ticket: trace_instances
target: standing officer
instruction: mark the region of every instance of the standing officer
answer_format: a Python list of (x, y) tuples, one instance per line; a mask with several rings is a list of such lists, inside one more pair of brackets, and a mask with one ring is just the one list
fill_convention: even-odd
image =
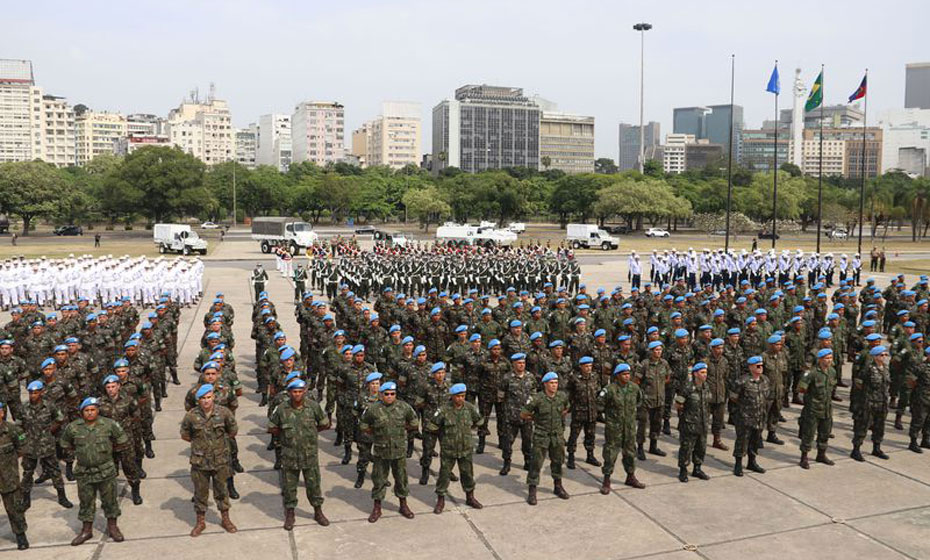
[(537, 383), (535, 376), (526, 374), (526, 356), (522, 352), (511, 355), (512, 372), (504, 376), (501, 389), (504, 395), (504, 412), (497, 420), (505, 424), (501, 443), (503, 465), (499, 473), (502, 477), (509, 474), (512, 458), (513, 444), (518, 434), (521, 438), (521, 447), (524, 469), (528, 469), (532, 454), (533, 424), (521, 418), (520, 413), (523, 406), (529, 401), (536, 391)]
[(759, 447), (762, 442), (762, 431), (766, 425), (770, 390), (768, 380), (763, 375), (763, 357), (756, 355), (747, 360), (749, 375), (744, 375), (735, 382), (730, 399), (735, 402), (735, 412), (736, 438), (733, 455), (735, 459), (734, 475), (743, 476), (742, 457), (748, 453), (749, 457), (747, 468), (756, 473), (764, 473), (765, 469), (758, 465), (756, 458)]
[(303, 264), (298, 264), (298, 265), (293, 274), (294, 287), (294, 300), (295, 304), (299, 304), (304, 295), (306, 283), (308, 276), (307, 270), (304, 268)]
[(600, 493), (607, 496), (611, 489), (611, 477), (619, 451), (622, 451), (622, 464), (627, 476), (625, 484), (634, 488), (641, 489), (646, 486), (635, 478), (635, 461), (636, 445), (635, 441), (637, 412), (642, 404), (642, 392), (637, 384), (632, 382), (630, 364), (620, 362), (614, 369), (613, 376), (615, 380), (602, 389), (598, 395), (598, 408), (604, 413), (605, 433), (602, 473), (604, 477)]
[(708, 426), (710, 418), (709, 410), (711, 398), (711, 390), (707, 382), (707, 364), (703, 362), (697, 362), (691, 369), (691, 379), (686, 381), (675, 398), (675, 405), (679, 415), (679, 432), (680, 444), (678, 461), (679, 467), (679, 480), (684, 483), (688, 482), (688, 464), (693, 461), (694, 465), (691, 475), (702, 480), (708, 480), (709, 476), (701, 470), (705, 455)]
[(833, 352), (831, 348), (822, 348), (816, 353), (817, 363), (800, 379), (799, 390), (803, 395), (804, 403), (799, 420), (801, 437), (801, 455), (800, 466), (804, 469), (809, 469), (808, 453), (816, 435), (817, 449), (816, 461), (831, 466), (835, 463), (826, 456), (826, 452), (829, 436), (832, 431), (832, 402), (831, 397), (836, 381), (832, 366)]
[(453, 468), (457, 463), (462, 487), (466, 494), (466, 504), (475, 509), (480, 509), (484, 506), (474, 497), (475, 483), (473, 471), (472, 453), (474, 448), (473, 433), (481, 424), (481, 417), (475, 405), (466, 401), (467, 386), (462, 383), (458, 383), (449, 388), (451, 400), (437, 409), (426, 420), (426, 432), (437, 434), (440, 444), (440, 469), (436, 488), (437, 500), (433, 512), (438, 515), (443, 511)]
[(912, 411), (911, 423), (909, 428), (910, 442), (908, 449), (916, 453), (922, 453), (924, 448), (930, 449), (930, 347), (924, 351), (925, 357), (921, 364), (913, 370), (907, 381), (912, 390), (911, 413)]
[(65, 418), (61, 410), (50, 403), (44, 398), (45, 385), (42, 381), (37, 380), (30, 383), (27, 387), (29, 399), (22, 411), (21, 426), (27, 436), (22, 452), (22, 497), (23, 511), (28, 510), (31, 505), (31, 493), (34, 473), (37, 466), (41, 466), (43, 475), (51, 480), (58, 495), (58, 503), (67, 509), (74, 506), (67, 498), (58, 459), (56, 455), (56, 437), (65, 422)]
[(665, 452), (658, 448), (657, 442), (662, 425), (665, 397), (665, 388), (671, 377), (671, 371), (669, 365), (662, 357), (663, 343), (657, 339), (648, 344), (647, 348), (648, 356), (639, 366), (634, 381), (641, 387), (643, 394), (643, 401), (637, 415), (638, 422), (637, 433), (637, 458), (645, 461), (644, 444), (647, 426), (648, 426), (650, 443), (649, 453), (659, 456), (666, 456)]
[(251, 274), (251, 283), (252, 283), (256, 300), (258, 300), (260, 295), (265, 289), (265, 284), (269, 279), (267, 272), (263, 269), (263, 265), (261, 263), (257, 263)]
[(196, 515), (196, 523), (190, 534), (193, 538), (199, 536), (205, 529), (205, 516), (211, 481), (214, 498), (221, 515), (221, 525), (228, 533), (234, 533), (238, 530), (229, 517), (229, 501), (227, 481), (230, 477), (230, 457), (228, 440), (237, 434), (238, 429), (234, 416), (227, 408), (215, 404), (213, 386), (205, 383), (197, 391), (195, 395), (198, 405), (186, 413), (181, 424), (180, 433), (183, 440), (191, 443), (191, 476), (194, 488), (194, 503)]
[(14, 423), (6, 420), (6, 406), (0, 401), (0, 496), (10, 524), (11, 529), (15, 536), (18, 550), (24, 550), (29, 548), (29, 543), (26, 536), (27, 525), (22, 504), (19, 471), (19, 457), (23, 454), (26, 441), (26, 435), (21, 428)]
[(314, 519), (320, 526), (328, 526), (329, 522), (322, 510), (323, 498), (321, 487), (318, 450), (318, 432), (329, 428), (330, 422), (318, 403), (311, 399), (306, 399), (307, 385), (303, 379), (295, 379), (288, 384), (287, 388), (289, 399), (275, 408), (269, 420), (268, 432), (279, 438), (281, 444), (282, 468), (282, 492), (284, 499), (285, 514), (284, 529), (290, 531), (294, 528), (299, 476), (303, 474), (308, 499), (314, 509)]
[[(119, 376), (112, 374), (103, 379), (104, 393), (99, 400), (99, 414), (104, 417), (109, 418), (117, 422), (127, 434), (127, 438), (136, 431), (136, 426), (140, 421), (140, 413), (135, 400), (129, 395), (121, 391)], [(141, 463), (136, 460), (134, 446), (130, 443), (124, 450), (114, 456), (114, 462), (120, 465), (131, 487), (131, 498), (134, 505), (141, 505), (143, 501), (140, 492), (140, 475), (139, 468)]]
[(882, 459), (888, 459), (888, 455), (882, 451), (881, 444), (884, 434), (885, 421), (888, 413), (888, 407), (890, 376), (886, 362), (889, 356), (888, 349), (882, 344), (869, 349), (870, 360), (867, 366), (860, 369), (852, 380), (855, 391), (850, 404), (853, 414), (854, 421), (853, 450), (849, 456), (859, 462), (864, 461), (860, 449), (867, 433), (871, 428), (873, 446), (872, 455)]
[(561, 479), (563, 462), (565, 456), (564, 417), (569, 413), (569, 401), (565, 393), (558, 391), (559, 379), (555, 372), (549, 372), (542, 377), (543, 391), (537, 393), (522, 409), (520, 414), (522, 419), (532, 421), (534, 425), (533, 446), (533, 457), (527, 477), (528, 491), (527, 503), (532, 506), (537, 505), (537, 489), (541, 469), (546, 457), (550, 458), (551, 472), (554, 482), (554, 494), (561, 499), (569, 499), (568, 493), (564, 490)]
[[(439, 361), (433, 364), (430, 369), (431, 379), (427, 382), (419, 386), (419, 392), (414, 405), (424, 420), (423, 424), (425, 429), (427, 419), (432, 416), (439, 407), (450, 397), (448, 392), (451, 385), (445, 378), (446, 366), (444, 362)], [(421, 472), (419, 484), (424, 485), (428, 483), (430, 467), (437, 440), (434, 434), (424, 430), (422, 444), (422, 452), (420, 460)]]
[(600, 387), (600, 378), (593, 373), (594, 358), (590, 356), (584, 356), (579, 359), (577, 371), (567, 381), (572, 413), (570, 425), (570, 433), (567, 445), (568, 457), (567, 468), (574, 469), (575, 465), (574, 457), (578, 438), (583, 430), (584, 434), (583, 445), (586, 451), (586, 463), (598, 467), (602, 464), (594, 457), (595, 434), (597, 415), (597, 397)]
[(117, 524), (117, 519), (120, 515), (116, 479), (116, 467), (113, 459), (114, 453), (120, 453), (130, 445), (129, 439), (120, 425), (111, 419), (98, 416), (99, 410), (97, 398), (89, 397), (84, 399), (80, 406), (81, 418), (70, 423), (64, 430), (60, 440), (61, 447), (67, 452), (72, 452), (77, 461), (74, 471), (77, 481), (79, 500), (79, 519), (83, 524), (81, 532), (72, 540), (71, 545), (76, 546), (85, 542), (93, 536), (92, 529), (96, 506), (96, 495), (100, 495), (102, 507), (107, 519), (107, 532), (113, 541), (122, 542), (124, 538)]
[(396, 383), (388, 382), (380, 387), (381, 401), (370, 406), (365, 412), (360, 420), (360, 430), (371, 435), (373, 439), (373, 449), (372, 496), (374, 503), (372, 512), (368, 519), (371, 524), (377, 521), (382, 515), (381, 504), (386, 492), (389, 472), (394, 474), (394, 493), (400, 500), (399, 514), (411, 520), (415, 515), (408, 507), (406, 499), (409, 494), (406, 466), (406, 453), (407, 433), (418, 429), (418, 419), (416, 413), (410, 405), (404, 401), (398, 401)]
[[(379, 372), (372, 372), (365, 378), (366, 388), (365, 394), (358, 397), (355, 403), (356, 424), (368, 408), (379, 401), (379, 391), (383, 374)], [(358, 429), (356, 436), (356, 443), (358, 447), (357, 478), (354, 487), (358, 489), (363, 485), (368, 465), (372, 459), (372, 436)]]
[(728, 400), (728, 392), (729, 376), (731, 369), (727, 359), (724, 354), (724, 339), (716, 338), (709, 343), (710, 353), (707, 362), (708, 368), (707, 383), (710, 389), (711, 429), (713, 437), (712, 447), (726, 451), (730, 449), (722, 442), (721, 433), (724, 427), (725, 413)]

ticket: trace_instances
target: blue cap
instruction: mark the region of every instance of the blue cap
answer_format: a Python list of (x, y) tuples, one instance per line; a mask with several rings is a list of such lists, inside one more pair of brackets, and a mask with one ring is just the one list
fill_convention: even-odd
[(293, 348), (287, 347), (281, 353), (279, 357), (279, 361), (283, 361), (294, 358), (296, 356), (296, 352)]
[(108, 375), (104, 378), (102, 383), (104, 386), (110, 383), (118, 383), (119, 381), (119, 377), (115, 375), (111, 374), (109, 375)]
[(304, 389), (307, 385), (305, 381), (301, 379), (294, 379), (286, 386), (287, 390), (300, 389)]
[(435, 316), (440, 314), (441, 313), (441, 309), (438, 307), (434, 307), (430, 312), (430, 316)]
[(43, 360), (41, 364), (40, 369), (44, 369), (52, 365), (56, 365), (56, 361), (52, 358), (47, 358)]
[(877, 333), (869, 333), (865, 338), (866, 341), (872, 341), (879, 340), (882, 338), (881, 334)]
[(217, 332), (210, 332), (206, 337), (207, 340), (219, 339), (221, 335)]
[(300, 377), (301, 373), (302, 372), (296, 371), (292, 371), (285, 376), (285, 380), (284, 381), (285, 385), (291, 381), (292, 380)]
[(681, 313), (676, 311), (677, 312), (672, 312), (670, 315), (670, 319), (673, 319), (682, 317), (682, 315)]
[(532, 333), (529, 338), (530, 341), (534, 341), (542, 337), (542, 333), (538, 331)]
[(214, 390), (214, 385), (207, 383), (200, 386), (196, 392), (195, 396), (198, 400)]
[(87, 407), (92, 406), (98, 406), (98, 400), (94, 397), (87, 397), (80, 403), (79, 409), (82, 410)]
[(870, 350), (870, 355), (875, 356), (886, 352), (887, 348), (883, 345), (879, 345), (874, 347)]
[(139, 341), (137, 340), (129, 340), (124, 344), (124, 348), (134, 347), (135, 346), (139, 346)]
[(712, 329), (712, 326), (708, 324), (704, 324), (699, 327), (698, 328), (699, 331), (710, 330)]
[(922, 333), (918, 333), (914, 332), (916, 333), (911, 334), (909, 338), (910, 341), (918, 340), (923, 338), (923, 334)]
[(355, 355), (365, 351), (365, 346), (361, 344), (357, 344), (352, 347), (352, 354)]
[(39, 380), (35, 380), (28, 384), (27, 389), (30, 392), (35, 391), (39, 391), (44, 390), (45, 386), (43, 382)]
[(631, 368), (630, 368), (629, 364), (624, 363), (620, 363), (614, 368), (613, 372), (613, 376), (626, 371), (630, 371)]
[(712, 347), (721, 346), (724, 344), (724, 340), (721, 338), (715, 338), (710, 341), (709, 346)]
[(513, 361), (525, 360), (526, 358), (526, 354), (521, 352), (517, 352), (519, 353), (515, 353), (510, 356), (510, 360)]
[(224, 360), (225, 362), (225, 356), (223, 352), (215, 352), (209, 356), (209, 360), (214, 361), (220, 360)]
[(631, 339), (631, 337), (629, 335), (625, 334), (621, 335), (617, 338), (618, 343), (619, 342), (621, 342), (626, 341)]
[(592, 364), (593, 364), (594, 360), (592, 357), (588, 356), (584, 356), (579, 359), (579, 365)]
[(698, 362), (692, 366), (692, 372), (694, 372), (698, 371), (702, 369), (707, 369), (707, 364), (703, 362)]
[(651, 334), (659, 331), (658, 327), (656, 326), (652, 326), (647, 329), (646, 334)]
[[(419, 356), (421, 354), (426, 352), (426, 348), (422, 345), (419, 345), (414, 348), (412, 355), (415, 357)], [(354, 350), (353, 348), (353, 352), (354, 354)]]
[(650, 342), (647, 347), (648, 350), (651, 350), (657, 347), (662, 347), (663, 345), (662, 341), (656, 340), (651, 342)]
[(822, 340), (832, 339), (832, 332), (827, 328), (822, 328), (818, 333), (818, 338)]
[(383, 378), (383, 374), (379, 372), (372, 372), (366, 376), (365, 383), (369, 383), (373, 381), (379, 380)]
[(789, 324), (798, 323), (802, 320), (801, 317), (797, 316), (795, 316), (788, 320), (788, 322)]
[(70, 336), (66, 338), (65, 337), (64, 342), (65, 344), (80, 343), (80, 341), (77, 337), (73, 336)]
[(286, 338), (286, 334), (282, 331), (278, 331), (273, 335), (273, 340), (277, 340)]
[(559, 378), (558, 374), (554, 372), (547, 372), (543, 377), (541, 382), (546, 383), (554, 380), (558, 380)]
[(862, 322), (862, 326), (865, 327), (874, 327), (877, 323), (873, 320), (869, 319)]
[(764, 308), (760, 308), (755, 311), (755, 313), (756, 315), (767, 314), (767, 310)]
[(15, 345), (15, 341), (11, 339), (3, 339), (1, 340), (0, 341), (0, 346), (6, 345), (10, 345), (11, 346)]
[(747, 359), (747, 364), (749, 365), (753, 365), (760, 364), (764, 361), (763, 360), (762, 356), (755, 355)]
[(606, 330), (604, 329), (597, 329), (594, 333), (594, 337), (596, 338), (602, 336), (606, 336)]
[(682, 328), (681, 328), (677, 329), (676, 329), (674, 334), (676, 338), (684, 338), (690, 335), (687, 330)]
[(902, 325), (905, 327), (912, 327), (910, 328), (916, 327), (916, 323), (915, 323), (912, 321), (907, 321)]
[(774, 334), (767, 338), (767, 343), (772, 344), (776, 344), (782, 341), (782, 337), (778, 334)]
[(440, 361), (435, 363), (431, 366), (430, 372), (432, 373), (436, 373), (436, 372), (441, 370), (445, 370), (446, 366), (445, 362)]
[(713, 314), (714, 317), (721, 316), (722, 316), (726, 313), (721, 309), (716, 309)]
[(755, 316), (750, 316), (746, 318), (745, 323), (746, 324), (748, 325), (753, 323), (757, 321), (756, 320)]
[(459, 326), (455, 328), (455, 333), (458, 333), (467, 332), (468, 328), (468, 326), (464, 324)]
[(522, 327), (522, 322), (519, 320), (514, 319), (516, 320), (512, 320), (509, 324), (509, 327), (512, 328)]
[(471, 342), (480, 341), (482, 336), (478, 333), (473, 333), (469, 338), (470, 343)]
[(330, 313), (323, 314), (322, 321), (327, 321), (327, 320), (331, 321), (334, 320), (334, 316)]
[(56, 345), (53, 350), (53, 353), (64, 352), (68, 352), (68, 347), (63, 344), (59, 344), (61, 345)]
[(392, 381), (389, 381), (380, 386), (379, 392), (384, 392), (388, 390), (392, 390), (396, 391), (396, 383)]
[(900, 317), (901, 316), (909, 314), (909, 310), (905, 309), (904, 309), (897, 311), (896, 315)]
[(837, 320), (839, 319), (839, 315), (836, 313), (829, 313), (826, 318), (828, 321), (831, 320)]
[(827, 356), (832, 356), (833, 352), (834, 351), (830, 348), (824, 348), (820, 350), (819, 350), (817, 354), (817, 359), (823, 358)]
[(114, 369), (118, 368), (129, 367), (130, 365), (129, 361), (127, 359), (123, 358), (119, 358), (113, 363), (113, 367)]
[(200, 371), (204, 372), (208, 369), (219, 369), (219, 364), (215, 361), (211, 360), (206, 362), (201, 366)]
[(465, 393), (467, 389), (466, 385), (463, 383), (456, 383), (450, 387), (449, 392), (450, 395), (455, 395)]
[(487, 348), (490, 349), (501, 344), (499, 340), (497, 339), (493, 339), (488, 342)]
[(406, 344), (415, 342), (413, 337), (409, 335), (403, 338), (401, 342), (404, 346)]
[(554, 348), (564, 346), (564, 341), (558, 339), (549, 343), (549, 348)]

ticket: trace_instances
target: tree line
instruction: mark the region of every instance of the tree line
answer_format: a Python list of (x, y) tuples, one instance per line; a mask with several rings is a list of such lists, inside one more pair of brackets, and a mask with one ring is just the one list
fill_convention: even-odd
[[(719, 230), (727, 199), (726, 167), (722, 161), (677, 175), (664, 175), (660, 162), (648, 161), (643, 174), (636, 171), (619, 172), (610, 159), (598, 159), (595, 173), (567, 175), (560, 171), (514, 168), (470, 174), (448, 167), (437, 178), (415, 165), (396, 170), (385, 167), (361, 168), (343, 163), (320, 166), (307, 162), (292, 164), (284, 174), (271, 165), (249, 169), (232, 161), (211, 167), (177, 148), (144, 147), (122, 158), (103, 154), (83, 166), (60, 169), (40, 161), (0, 163), (0, 212), (22, 219), (25, 234), (36, 219), (61, 224), (132, 224), (141, 220), (151, 223), (193, 218), (223, 222), (232, 218), (234, 199), (240, 223), (246, 216), (298, 215), (310, 221), (341, 223), (351, 218), (357, 222), (416, 221), (426, 228), (447, 220), (468, 221), (554, 220), (564, 225), (569, 222), (625, 223), (631, 230), (643, 228), (646, 223), (674, 228), (683, 222), (708, 231)], [(914, 240), (924, 237), (930, 227), (930, 180), (892, 171), (866, 182), (865, 215), (874, 230), (910, 223)], [(736, 167), (733, 173), (732, 212), (735, 229), (763, 228), (772, 221), (772, 174)], [(803, 231), (817, 224), (818, 179), (802, 175), (796, 165), (783, 164), (778, 172), (777, 221), (797, 224)], [(823, 183), (822, 222), (854, 229), (858, 222), (860, 180), (825, 176)]]

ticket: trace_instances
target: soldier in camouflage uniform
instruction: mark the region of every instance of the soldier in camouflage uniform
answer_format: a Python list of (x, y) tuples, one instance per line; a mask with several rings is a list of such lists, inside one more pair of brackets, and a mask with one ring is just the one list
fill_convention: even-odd
[[(449, 399), (448, 391), (451, 384), (446, 379), (446, 364), (440, 361), (431, 365), (429, 381), (419, 386), (415, 403), (415, 407), (424, 423), (424, 428), (427, 420), (440, 407)], [(437, 442), (435, 435), (424, 429), (423, 436), (423, 446), (420, 460), (421, 474), (419, 481), (419, 485), (427, 485), (429, 478), (429, 469)]]
[(638, 384), (643, 394), (643, 402), (637, 414), (637, 459), (645, 460), (644, 445), (648, 425), (650, 444), (649, 453), (659, 456), (666, 456), (665, 452), (658, 447), (658, 441), (665, 404), (666, 385), (670, 382), (671, 370), (667, 362), (662, 358), (663, 344), (659, 339), (648, 343), (648, 357), (642, 361), (634, 373), (634, 382)]
[(141, 417), (144, 446), (144, 454), (146, 458), (151, 459), (156, 457), (151, 442), (155, 440), (153, 428), (154, 418), (152, 406), (152, 397), (153, 393), (152, 380), (156, 373), (152, 370), (154, 366), (149, 357), (141, 355), (139, 351), (140, 344), (138, 340), (129, 340), (124, 344), (125, 358), (129, 363), (129, 377), (137, 382), (137, 388), (140, 393), (137, 397)]
[(736, 439), (733, 455), (735, 459), (734, 475), (743, 477), (743, 456), (749, 455), (747, 467), (751, 471), (762, 474), (766, 471), (757, 463), (757, 453), (762, 441), (762, 430), (766, 427), (770, 390), (768, 379), (763, 376), (763, 356), (755, 355), (747, 359), (749, 373), (740, 377), (731, 390), (730, 399), (735, 402)]
[(870, 359), (865, 367), (860, 369), (852, 380), (856, 390), (849, 406), (854, 418), (853, 449), (849, 457), (860, 462), (864, 461), (860, 449), (867, 433), (871, 428), (873, 446), (872, 455), (882, 459), (888, 459), (888, 455), (882, 451), (881, 444), (883, 440), (885, 423), (888, 412), (888, 404), (890, 381), (890, 376), (886, 363), (889, 357), (886, 346), (878, 345), (869, 350)]
[[(366, 378), (365, 392), (357, 398), (354, 406), (355, 418), (360, 419), (371, 405), (379, 401), (379, 391), (383, 375), (379, 372), (372, 372)], [(372, 459), (372, 436), (359, 429), (356, 433), (355, 440), (358, 448), (357, 477), (354, 487), (361, 488), (363, 484), (368, 465)]]
[(4, 402), (11, 416), (10, 420), (19, 421), (22, 415), (22, 407), (20, 397), (20, 384), (28, 379), (28, 371), (22, 358), (14, 354), (15, 341), (11, 339), (2, 339), (0, 343), (0, 402)]
[(6, 405), (0, 401), (0, 496), (12, 531), (16, 539), (18, 551), (30, 548), (26, 535), (27, 527), (22, 500), (19, 470), (19, 457), (24, 454), (27, 441), (27, 437), (24, 431), (16, 424), (6, 419)]
[(527, 476), (528, 492), (527, 503), (532, 506), (536, 505), (540, 472), (547, 456), (550, 460), (551, 472), (554, 483), (554, 494), (561, 499), (568, 499), (569, 495), (564, 489), (561, 479), (562, 471), (562, 463), (565, 455), (564, 418), (569, 412), (570, 404), (566, 394), (558, 390), (559, 379), (557, 373), (549, 372), (542, 378), (543, 390), (537, 393), (521, 410), (521, 418), (534, 423), (533, 446), (533, 456)]
[(295, 510), (297, 503), (297, 490), (301, 474), (303, 475), (308, 499), (314, 509), (314, 519), (320, 526), (328, 526), (329, 522), (322, 510), (323, 499), (318, 452), (318, 432), (329, 428), (330, 422), (317, 402), (305, 397), (307, 390), (307, 383), (300, 379), (294, 379), (287, 387), (289, 398), (275, 408), (269, 421), (268, 431), (280, 438), (282, 450), (282, 492), (284, 499), (285, 516), (284, 529), (288, 531), (292, 530), (295, 522)]
[(537, 382), (536, 377), (528, 374), (526, 370), (526, 356), (522, 353), (517, 353), (511, 356), (511, 371), (504, 375), (500, 389), (503, 394), (503, 414), (498, 416), (498, 422), (504, 424), (503, 436), (501, 442), (503, 465), (499, 473), (502, 477), (509, 474), (512, 461), (513, 445), (518, 433), (521, 439), (521, 447), (524, 469), (528, 469), (532, 456), (533, 424), (521, 418), (520, 412), (523, 407), (537, 391)]
[(503, 349), (499, 340), (491, 339), (487, 346), (489, 355), (486, 361), (481, 364), (479, 372), (480, 388), (478, 403), (482, 419), (482, 425), (478, 431), (478, 442), (475, 453), (480, 455), (484, 452), (486, 436), (490, 434), (488, 427), (489, 418), (493, 409), (497, 420), (497, 434), (500, 442), (504, 437), (504, 422), (498, 420), (505, 417), (505, 411), (503, 410), (504, 396), (501, 390), (501, 384), (505, 376), (510, 370), (510, 365), (502, 356)]
[(30, 383), (27, 388), (29, 399), (23, 409), (20, 424), (27, 437), (22, 452), (23, 459), (22, 464), (23, 471), (22, 486), (23, 510), (29, 509), (31, 502), (31, 491), (33, 484), (33, 478), (36, 467), (41, 465), (44, 477), (51, 480), (58, 495), (58, 503), (67, 509), (74, 506), (67, 498), (56, 452), (56, 437), (65, 422), (65, 417), (61, 411), (46, 399), (44, 382), (36, 380)]
[(579, 359), (577, 369), (567, 380), (567, 391), (571, 405), (570, 435), (567, 444), (568, 459), (566, 465), (570, 470), (575, 468), (574, 456), (578, 438), (583, 430), (584, 438), (583, 444), (586, 452), (586, 463), (598, 467), (602, 465), (594, 456), (595, 435), (598, 412), (597, 405), (597, 395), (601, 385), (600, 379), (593, 372), (594, 358), (590, 356), (584, 356)]
[(467, 387), (460, 383), (450, 387), (448, 391), (451, 398), (426, 418), (426, 431), (435, 434), (440, 443), (440, 469), (436, 488), (437, 500), (433, 512), (440, 515), (443, 511), (450, 481), (454, 480), (453, 469), (457, 463), (463, 489), (466, 493), (466, 505), (479, 510), (484, 506), (474, 497), (475, 483), (473, 471), (472, 455), (474, 447), (473, 432), (481, 424), (481, 418), (476, 406), (466, 401)]
[[(224, 407), (232, 414), (234, 419), (238, 404), (238, 399), (234, 390), (225, 382), (220, 373), (220, 364), (214, 361), (208, 361), (201, 368), (201, 376), (197, 383), (189, 390), (185, 398), (185, 411), (190, 411), (198, 406), (196, 394), (201, 386), (208, 384), (213, 387), (213, 399), (215, 404)], [(234, 479), (235, 473), (244, 472), (238, 460), (238, 445), (235, 436), (229, 438), (230, 464), (230, 475), (227, 481), (227, 493), (231, 499), (239, 499), (239, 494), (235, 488)]]
[(925, 356), (919, 367), (915, 368), (907, 381), (911, 388), (911, 423), (909, 429), (910, 443), (908, 449), (916, 453), (922, 453), (922, 449), (930, 449), (930, 347), (924, 351)]
[(808, 453), (816, 436), (817, 452), (816, 461), (831, 466), (835, 463), (826, 456), (826, 450), (833, 423), (831, 395), (836, 382), (836, 378), (832, 366), (832, 359), (833, 351), (829, 348), (823, 348), (816, 354), (817, 363), (802, 377), (799, 388), (804, 397), (804, 406), (799, 419), (801, 438), (801, 455), (800, 466), (805, 469), (809, 469)]
[(721, 338), (714, 338), (709, 342), (710, 354), (706, 362), (708, 368), (707, 383), (710, 390), (710, 400), (711, 430), (713, 437), (712, 447), (726, 451), (730, 448), (724, 444), (721, 438), (721, 434), (725, 426), (725, 416), (727, 404), (729, 400), (729, 389), (730, 383), (729, 379), (731, 368), (724, 352), (725, 341)]
[(598, 394), (598, 408), (604, 413), (605, 435), (602, 472), (603, 480), (600, 491), (604, 496), (611, 492), (611, 478), (618, 454), (622, 454), (622, 464), (627, 477), (624, 484), (639, 489), (646, 487), (635, 478), (636, 428), (636, 418), (638, 409), (642, 406), (642, 392), (637, 384), (632, 382), (631, 367), (628, 363), (619, 363), (614, 370), (615, 381), (603, 388)]
[(767, 426), (768, 434), (765, 442), (783, 446), (784, 442), (776, 435), (778, 423), (784, 420), (781, 411), (785, 395), (785, 380), (787, 376), (788, 368), (787, 354), (783, 349), (783, 337), (779, 334), (773, 334), (767, 338), (768, 349), (763, 356), (763, 373), (769, 382), (770, 393), (769, 406), (767, 418)]
[(666, 385), (665, 404), (663, 419), (663, 434), (671, 435), (670, 419), (671, 409), (675, 396), (679, 389), (690, 379), (690, 369), (695, 360), (688, 330), (681, 328), (674, 330), (674, 342), (671, 343), (665, 358), (671, 370), (671, 382)]
[[(126, 394), (122, 392), (118, 376), (112, 374), (103, 379), (104, 393), (99, 399), (99, 413), (101, 417), (108, 418), (118, 423), (125, 433), (132, 439), (130, 435), (139, 431), (140, 415), (136, 401)], [(140, 480), (139, 463), (135, 455), (134, 446), (130, 443), (122, 452), (114, 454), (114, 463), (123, 470), (131, 489), (131, 498), (134, 505), (141, 505), (143, 501), (140, 491)]]
[(675, 407), (679, 414), (679, 439), (680, 443), (678, 460), (679, 470), (679, 482), (688, 483), (688, 467), (692, 460), (694, 465), (691, 475), (702, 480), (708, 480), (709, 476), (701, 469), (705, 456), (708, 427), (710, 422), (710, 403), (712, 399), (712, 390), (707, 381), (707, 364), (702, 361), (692, 365), (690, 379), (679, 389), (675, 399)]

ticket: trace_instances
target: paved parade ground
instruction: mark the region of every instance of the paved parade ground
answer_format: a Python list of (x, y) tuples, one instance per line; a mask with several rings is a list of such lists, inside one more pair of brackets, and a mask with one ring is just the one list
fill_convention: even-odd
[[(333, 524), (325, 528), (317, 525), (302, 491), (293, 533), (282, 530), (284, 512), (271, 450), (267, 452), (266, 409), (258, 406), (254, 374), (254, 345), (250, 339), (248, 270), (261, 259), (272, 277), (267, 287), (289, 339), (296, 342), (299, 332), (292, 310), (293, 290), (289, 282), (274, 272), (274, 263), (247, 239), (227, 239), (206, 258), (205, 301), (182, 313), (179, 335), (180, 388), (169, 384), (169, 395), (155, 421), (155, 459), (144, 461), (148, 477), (141, 484), (144, 505), (133, 506), (123, 479), (120, 526), (127, 540), (117, 545), (103, 537), (104, 522), (99, 507), (94, 539), (77, 548), (68, 545), (80, 528), (76, 509), (61, 509), (49, 482), (35, 487), (27, 518), (32, 549), (18, 554), (5, 515), (0, 518), (0, 557), (72, 559), (252, 558), (556, 558), (622, 558), (721, 559), (815, 557), (821, 559), (930, 558), (930, 453), (918, 455), (907, 450), (907, 432), (894, 430), (889, 420), (884, 447), (891, 459), (883, 460), (867, 455), (864, 464), (850, 460), (852, 419), (848, 412), (848, 389), (841, 389), (829, 454), (837, 463), (832, 468), (815, 462), (808, 472), (798, 467), (797, 404), (784, 412), (788, 421), (780, 426), (786, 446), (767, 445), (758, 458), (768, 473), (733, 477), (731, 453), (709, 448), (705, 468), (712, 480), (680, 484), (677, 479), (677, 431), (659, 441), (669, 456), (638, 463), (637, 475), (648, 487), (638, 491), (623, 485), (619, 464), (610, 496), (599, 495), (600, 469), (579, 462), (577, 470), (565, 471), (564, 484), (572, 499), (566, 501), (554, 498), (547, 467), (543, 472), (538, 507), (526, 505), (525, 473), (518, 463), (508, 476), (498, 476), (501, 460), (493, 426), (486, 454), (475, 456), (476, 496), (486, 507), (480, 511), (466, 507), (461, 487), (455, 482), (444, 514), (433, 515), (435, 475), (428, 486), (417, 485), (419, 447), (408, 463), (413, 521), (397, 515), (397, 501), (389, 491), (384, 516), (376, 525), (366, 522), (371, 508), (370, 477), (361, 491), (353, 488), (356, 464), (340, 465), (341, 449), (333, 446), (334, 431), (321, 433), (324, 510)], [(231, 516), (240, 531), (230, 536), (219, 527), (219, 517), (211, 501), (206, 533), (195, 540), (188, 536), (195, 518), (188, 462), (189, 445), (179, 437), (183, 395), (197, 379), (191, 365), (199, 349), (203, 316), (215, 291), (221, 291), (237, 312), (235, 354), (245, 391), (238, 410), (240, 459), (247, 472), (235, 477), (241, 499), (232, 503)], [(590, 287), (626, 284), (625, 259), (593, 256), (582, 258), (583, 281)], [(68, 496), (77, 503), (77, 492), (74, 482), (67, 484)], [(728, 425), (724, 438), (732, 450), (734, 430)], [(881, 287), (887, 284), (888, 275), (875, 275)], [(598, 457), (603, 440), (599, 426)]]

